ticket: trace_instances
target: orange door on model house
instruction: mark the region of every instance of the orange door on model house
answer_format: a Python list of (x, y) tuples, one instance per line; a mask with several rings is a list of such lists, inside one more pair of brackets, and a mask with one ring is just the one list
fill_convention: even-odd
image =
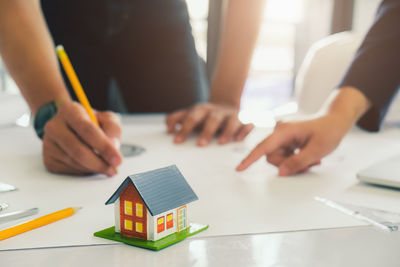
[(127, 236), (134, 237), (142, 239), (147, 239), (147, 214), (145, 206), (141, 198), (131, 183), (130, 182), (120, 195), (120, 220), (121, 234)]

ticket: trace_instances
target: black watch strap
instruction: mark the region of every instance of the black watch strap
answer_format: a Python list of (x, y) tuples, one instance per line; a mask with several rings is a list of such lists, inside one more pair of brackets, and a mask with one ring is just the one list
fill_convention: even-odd
[(56, 101), (52, 101), (48, 103), (47, 103), (40, 107), (34, 119), (34, 128), (37, 135), (40, 139), (42, 139), (44, 134), (44, 128), (47, 122), (56, 115), (57, 111), (57, 105)]

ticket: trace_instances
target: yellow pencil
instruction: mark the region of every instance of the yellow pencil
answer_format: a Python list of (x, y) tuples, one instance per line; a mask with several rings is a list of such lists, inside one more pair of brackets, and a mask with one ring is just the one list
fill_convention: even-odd
[(59, 220), (73, 215), (73, 214), (81, 208), (77, 207), (71, 207), (40, 217), (32, 220), (0, 231), (0, 240), (3, 240), (17, 235), (31, 230), (48, 224)]
[(87, 112), (92, 122), (99, 126), (99, 124), (94, 114), (90, 104), (84, 91), (80, 82), (68, 57), (62, 45), (58, 45), (56, 48), (57, 54), (67, 75), (69, 79), (73, 89), (78, 99), (83, 106)]

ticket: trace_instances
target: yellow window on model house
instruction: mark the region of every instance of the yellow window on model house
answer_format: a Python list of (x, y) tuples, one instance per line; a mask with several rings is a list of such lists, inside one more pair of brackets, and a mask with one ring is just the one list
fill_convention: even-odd
[(157, 220), (157, 233), (160, 233), (164, 231), (165, 229), (164, 216), (160, 217)]
[(124, 201), (124, 211), (126, 215), (130, 215), (134, 214), (132, 212), (132, 202), (130, 201)]
[(139, 217), (143, 217), (143, 205), (139, 203), (136, 203), (136, 216)]
[(171, 213), (167, 215), (167, 220), (166, 218), (167, 224), (166, 222), (167, 226), (167, 229), (169, 229), (173, 227), (173, 214)]
[(133, 231), (132, 230), (133, 225), (131, 220), (124, 220), (124, 226), (125, 230)]
[(143, 224), (138, 222), (136, 222), (136, 232), (142, 233), (143, 231)]

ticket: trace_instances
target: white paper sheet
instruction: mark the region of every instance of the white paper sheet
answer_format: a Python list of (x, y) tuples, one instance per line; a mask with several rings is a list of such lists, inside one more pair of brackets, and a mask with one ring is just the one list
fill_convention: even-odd
[(83, 177), (74, 177), (50, 174), (43, 168), (41, 156), (41, 142), (35, 137), (32, 129), (15, 128), (0, 131), (1, 148), (0, 163), (0, 181), (15, 185), (20, 190), (0, 194), (0, 202), (7, 202), (11, 205), (8, 211), (36, 207), (40, 208), (41, 215), (71, 206), (79, 206), (84, 207), (76, 215), (6, 240), (0, 242), (0, 250), (42, 247), (71, 246), (113, 243), (93, 236), (94, 232), (114, 225), (113, 207), (103, 205), (127, 175), (175, 164), (180, 169), (200, 199), (189, 206), (190, 220), (196, 222), (210, 225), (209, 229), (197, 236), (212, 236), (290, 231), (364, 225), (365, 224), (313, 200), (315, 196), (325, 197), (334, 200), (400, 212), (400, 191), (384, 189), (358, 183), (355, 177), (356, 171), (382, 157), (387, 157), (390, 150), (395, 154), (400, 148), (400, 142), (395, 143), (400, 135), (399, 129), (385, 130), (380, 134), (369, 134), (356, 131), (350, 134), (336, 152), (323, 161), (322, 166), (313, 168), (312, 172), (287, 178), (277, 178), (277, 170), (262, 159), (248, 170), (241, 173), (235, 172), (234, 168), (253, 146), (269, 132), (264, 129), (258, 129), (244, 142), (221, 146), (214, 144), (204, 148), (196, 148), (194, 138), (182, 145), (172, 145), (172, 137), (166, 134), (164, 125), (160, 123), (155, 125), (149, 124), (124, 125), (123, 141), (141, 145), (147, 149), (142, 156), (125, 159), (117, 176), (110, 178), (101, 176)]

